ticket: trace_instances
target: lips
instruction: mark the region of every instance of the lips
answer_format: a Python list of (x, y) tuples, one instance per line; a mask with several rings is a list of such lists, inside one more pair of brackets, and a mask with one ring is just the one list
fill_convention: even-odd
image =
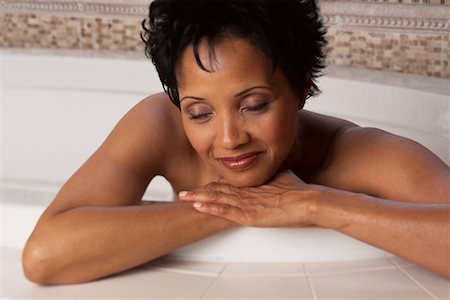
[(255, 163), (259, 156), (261, 152), (250, 152), (252, 153), (248, 153), (241, 155), (233, 157), (223, 157), (218, 159), (224, 166), (230, 169), (235, 170), (243, 170), (249, 167)]

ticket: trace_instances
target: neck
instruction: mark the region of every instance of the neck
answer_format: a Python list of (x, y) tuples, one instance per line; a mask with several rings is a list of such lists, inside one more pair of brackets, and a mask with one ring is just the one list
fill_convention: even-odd
[(294, 142), (288, 155), (280, 167), (279, 170), (280, 171), (288, 169), (294, 172), (295, 174), (300, 175), (301, 171), (300, 165), (301, 167), (302, 148), (302, 144), (298, 135)]

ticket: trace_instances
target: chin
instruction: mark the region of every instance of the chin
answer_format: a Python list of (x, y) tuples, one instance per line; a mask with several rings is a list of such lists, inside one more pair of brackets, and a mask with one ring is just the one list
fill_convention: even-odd
[(270, 180), (272, 176), (260, 176), (263, 174), (261, 174), (255, 175), (242, 173), (237, 175), (235, 174), (228, 174), (228, 176), (224, 176), (224, 177), (228, 182), (230, 184), (239, 187), (255, 187), (260, 186), (267, 183)]

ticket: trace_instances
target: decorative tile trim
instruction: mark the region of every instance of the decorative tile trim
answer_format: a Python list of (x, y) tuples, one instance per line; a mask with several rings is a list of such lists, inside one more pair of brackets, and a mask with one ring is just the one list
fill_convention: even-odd
[[(398, 30), (414, 30), (440, 32), (450, 30), (450, 5), (421, 5), (419, 10), (416, 5), (407, 5), (387, 3), (367, 3), (351, 1), (331, 1), (321, 0), (320, 4), (324, 20), (328, 25), (344, 27), (374, 28)], [(85, 0), (41, 0), (37, 1), (23, 0), (0, 0), (0, 10), (4, 13), (32, 13), (63, 14), (77, 16), (93, 15), (123, 17), (143, 17), (147, 15), (149, 0), (97, 0), (93, 1)]]
[(408, 31), (415, 30), (413, 31), (441, 32), (450, 31), (450, 6), (440, 5), (422, 5), (419, 10), (417, 5), (386, 4), (378, 3), (358, 3), (347, 1), (322, 1), (320, 4), (325, 23), (331, 26), (346, 27), (366, 29), (382, 29), (398, 31), (404, 30)]
[(85, 0), (72, 1), (62, 0), (34, 1), (24, 0), (20, 1), (12, 0), (2, 0), (0, 3), (0, 11), (7, 13), (38, 13), (57, 14), (61, 13), (66, 15), (77, 16), (93, 15), (123, 17), (144, 17), (148, 12), (149, 0), (144, 0), (114, 1), (115, 0), (104, 1), (89, 1)]
[(437, 20), (426, 19), (404, 18), (378, 17), (357, 16), (345, 15), (332, 15), (324, 14), (323, 18), (327, 25), (351, 27), (366, 28), (388, 29), (405, 30), (411, 30), (442, 31), (450, 31), (450, 21), (445, 19)]

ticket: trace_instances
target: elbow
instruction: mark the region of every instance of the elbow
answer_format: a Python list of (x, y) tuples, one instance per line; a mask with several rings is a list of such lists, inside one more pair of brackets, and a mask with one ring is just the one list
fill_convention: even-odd
[(39, 242), (32, 238), (30, 238), (25, 247), (23, 251), (22, 258), (22, 265), (24, 274), (27, 279), (32, 282), (42, 285), (47, 285), (52, 283), (51, 280), (53, 271), (51, 270), (50, 263), (50, 255), (48, 247)]

